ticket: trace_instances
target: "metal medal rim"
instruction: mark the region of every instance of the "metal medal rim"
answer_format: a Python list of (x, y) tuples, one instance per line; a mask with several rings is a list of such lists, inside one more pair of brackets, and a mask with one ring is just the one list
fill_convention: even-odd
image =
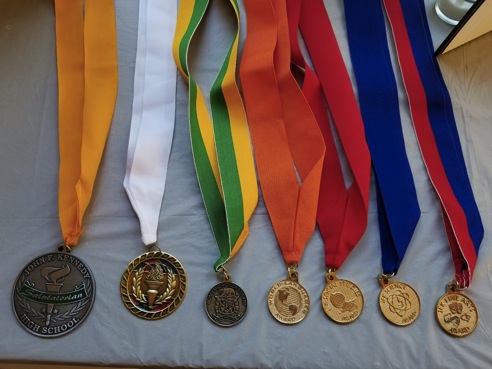
[[(176, 257), (168, 253), (161, 251), (152, 251), (141, 254), (130, 262), (123, 273), (120, 282), (120, 293), (123, 303), (128, 310), (135, 316), (145, 320), (156, 320), (164, 318), (168, 316), (178, 309), (186, 295), (187, 289), (187, 279), (185, 270), (183, 266)], [(178, 273), (178, 277), (180, 281), (180, 286), (176, 298), (174, 298), (172, 304), (160, 311), (154, 312), (145, 311), (135, 306), (129, 297), (131, 293), (128, 289), (128, 279), (135, 268), (147, 259), (157, 259), (164, 259), (174, 267)]]
[[(311, 301), (308, 293), (306, 289), (299, 283), (293, 280), (289, 279), (285, 279), (277, 282), (271, 287), (268, 293), (267, 298), (267, 304), (270, 312), (273, 318), (279, 322), (286, 325), (293, 325), (299, 323), (304, 320), (308, 313), (311, 307)], [(278, 310), (272, 311), (272, 306), (270, 303), (268, 298), (274, 289), (277, 290), (279, 289), (281, 285), (286, 284), (284, 283), (288, 282), (290, 286), (294, 284), (298, 290), (303, 291), (308, 301), (306, 313), (299, 317), (299, 319), (292, 321), (284, 321), (279, 319), (275, 316), (275, 312), (278, 312)]]
[[(472, 299), (456, 290), (455, 292), (447, 292), (440, 297), (437, 301), (435, 306), (436, 318), (438, 324), (444, 332), (453, 337), (460, 338), (466, 337), (474, 332), (478, 325), (478, 324), (480, 317), (478, 309)], [(446, 297), (453, 294), (456, 294), (461, 296), (467, 299), (473, 306), (475, 310), (476, 314), (476, 321), (475, 323), (468, 333), (461, 335), (456, 334), (449, 331), (442, 325), (440, 320), (439, 318), (438, 307), (441, 301)]]
[[(207, 315), (212, 322), (217, 325), (221, 327), (232, 327), (240, 323), (244, 318), (247, 312), (248, 303), (247, 302), (247, 297), (244, 291), (241, 287), (234, 283), (229, 281), (223, 281), (213, 286), (209, 291), (205, 299), (205, 310)], [(231, 324), (224, 324), (220, 323), (213, 319), (208, 310), (207, 305), (208, 300), (209, 302), (209, 297), (214, 290), (225, 287), (224, 285), (230, 285), (235, 286), (239, 294), (243, 297), (246, 302), (245, 309), (240, 319), (235, 322)]]
[[(328, 317), (329, 318), (334, 322), (338, 324), (346, 325), (354, 322), (361, 316), (364, 309), (365, 303), (363, 294), (361, 289), (354, 283), (349, 280), (336, 278), (333, 282), (327, 283), (323, 290), (321, 294), (321, 301), (323, 310)], [(348, 321), (340, 321), (333, 318), (325, 308), (323, 301), (324, 300), (323, 296), (328, 289), (330, 285), (330, 284), (339, 283), (337, 282), (342, 282), (347, 283), (356, 288), (352, 288), (355, 289), (359, 290), (361, 302), (361, 306), (359, 314), (353, 319)]]
[(26, 264), (24, 266), (21, 270), (16, 279), (12, 290), (11, 301), (13, 310), (17, 320), (19, 323), (26, 331), (35, 336), (43, 338), (57, 338), (65, 335), (70, 333), (79, 327), (85, 320), (90, 313), (92, 309), (95, 300), (96, 292), (96, 286), (94, 276), (89, 266), (82, 260), (80, 258), (70, 254), (70, 256), (78, 260), (87, 270), (91, 278), (91, 287), (92, 289), (88, 307), (85, 314), (80, 318), (79, 322), (77, 322), (75, 326), (57, 334), (47, 335), (40, 334), (33, 331), (23, 324), (18, 315), (15, 303), (16, 292), (18, 284), (24, 282), (23, 273), (26, 268), (34, 261), (40, 258), (45, 257), (48, 255), (56, 255), (61, 254), (66, 255), (69, 253), (63, 252), (50, 252), (38, 256)]
[(383, 292), (389, 285), (389, 284), (381, 289), (378, 300), (379, 302), (380, 311), (385, 319), (396, 326), (403, 327), (410, 325), (416, 321), (420, 315), (421, 309), (421, 304), (420, 297), (413, 287), (408, 284), (404, 282), (398, 282), (400, 281), (396, 282), (392, 282), (392, 284), (397, 284), (404, 285), (408, 288), (413, 291), (414, 295), (417, 297), (418, 305), (418, 310), (416, 315), (414, 319), (413, 319), (407, 323), (398, 323), (388, 318), (388, 317), (382, 309), (381, 300), (383, 293)]

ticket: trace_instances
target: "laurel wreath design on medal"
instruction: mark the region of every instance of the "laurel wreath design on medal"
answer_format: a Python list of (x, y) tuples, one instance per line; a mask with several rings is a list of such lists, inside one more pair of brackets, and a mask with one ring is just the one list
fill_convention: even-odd
[[(163, 304), (172, 298), (173, 293), (175, 292), (176, 282), (176, 277), (173, 273), (168, 271), (167, 274), (167, 287), (164, 293), (161, 294), (153, 303), (153, 305), (159, 305)], [(146, 295), (142, 293), (141, 284), (142, 278), (144, 274), (144, 270), (142, 267), (135, 275), (133, 279), (133, 287), (132, 285), (133, 292), (133, 296), (140, 302), (145, 303), (149, 303)], [(148, 279), (146, 283), (149, 283)]]
[(151, 251), (143, 254), (133, 260), (128, 266), (122, 276), (120, 286), (120, 291), (123, 302), (129, 311), (133, 314), (143, 319), (154, 320), (163, 318), (169, 315), (177, 309), (180, 305), (185, 296), (187, 288), (187, 282), (185, 270), (179, 261), (173, 256), (161, 251)]

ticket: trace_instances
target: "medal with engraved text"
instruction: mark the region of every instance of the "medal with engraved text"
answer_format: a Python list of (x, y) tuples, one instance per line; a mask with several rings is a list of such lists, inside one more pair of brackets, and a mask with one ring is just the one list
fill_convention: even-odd
[(449, 334), (456, 337), (463, 337), (472, 333), (475, 329), (478, 323), (479, 317), (478, 311), (472, 300), (466, 296), (460, 293), (456, 283), (450, 283), (447, 288), (447, 292), (438, 301), (436, 305), (436, 317), (439, 324), (444, 331)]
[(361, 314), (364, 304), (363, 296), (359, 288), (353, 283), (347, 280), (339, 279), (336, 276), (334, 270), (329, 270), (326, 276), (327, 284), (322, 293), (321, 300), (323, 309), (328, 317), (337, 323), (346, 324), (355, 321)]
[(182, 302), (185, 296), (187, 288), (187, 281), (185, 271), (182, 265), (176, 258), (171, 255), (161, 251), (151, 251), (141, 255), (133, 260), (126, 269), (121, 279), (120, 292), (124, 303), (128, 310), (135, 315), (143, 319), (154, 320), (166, 317), (176, 310)]
[(268, 294), (268, 305), (270, 312), (275, 319), (284, 324), (290, 325), (295, 324), (303, 320), (309, 311), (310, 305), (310, 300), (307, 292), (303, 286), (293, 279), (288, 279), (277, 282), (270, 290)]
[(398, 326), (407, 326), (414, 322), (418, 317), (421, 309), (419, 296), (412, 287), (405, 283), (401, 282), (392, 282), (387, 275), (379, 275), (379, 282), (382, 288), (379, 297), (379, 305), (382, 313), (385, 318), (392, 323)]
[(95, 297), (95, 287), (93, 275), (88, 266), (79, 259), (68, 253), (60, 252), (55, 252), (39, 256), (28, 264), (19, 275), (14, 286), (12, 300), (15, 315), (25, 329), (35, 335), (48, 338), (61, 336), (72, 331), (82, 323), (91, 310)]
[(47, 338), (63, 336), (78, 327), (85, 319), (91, 310), (95, 297), (95, 282), (91, 271), (85, 263), (70, 253), (77, 244), (84, 229), (83, 220), (91, 199), (93, 189), (110, 128), (117, 94), (117, 55), (114, 5), (112, 1), (88, 2), (83, 3), (55, 0), (56, 38), (58, 92), (58, 131), (59, 159), (58, 214), (63, 241), (56, 252), (41, 255), (26, 265), (14, 284), (12, 299), (14, 313), (21, 324), (30, 334)]
[(247, 299), (243, 290), (237, 285), (231, 282), (231, 278), (224, 269), (224, 281), (214, 286), (207, 295), (205, 303), (205, 307), (208, 317), (216, 324), (223, 327), (228, 327), (236, 325), (242, 320), (246, 313), (247, 305)]

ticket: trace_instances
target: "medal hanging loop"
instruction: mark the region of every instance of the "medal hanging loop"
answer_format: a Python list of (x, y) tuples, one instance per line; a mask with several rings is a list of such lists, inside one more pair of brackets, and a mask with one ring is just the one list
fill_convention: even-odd
[(223, 282), (232, 282), (232, 279), (230, 275), (224, 265), (221, 265), (219, 272), (220, 270), (223, 274)]
[(113, 0), (77, 0), (71, 1), (55, 0), (56, 24), (56, 33), (59, 99), (59, 144), (60, 156), (59, 179), (59, 216), (64, 243), (72, 248), (76, 245), (83, 230), (83, 217), (91, 198), (95, 180), (111, 124), (117, 93), (117, 58), (115, 17)]
[(298, 268), (298, 264), (296, 263), (292, 263), (287, 266), (288, 275), (288, 279), (295, 282), (299, 282), (299, 277), (297, 269)]
[(248, 222), (256, 206), (258, 196), (256, 179), (248, 129), (244, 109), (235, 78), (236, 65), (239, 37), (239, 8), (236, 0), (229, 1), (235, 13), (238, 29), (230, 45), (223, 63), (210, 92), (211, 118), (208, 113), (204, 96), (189, 72), (188, 63), (188, 55), (191, 39), (202, 20), (209, 4), (209, 0), (180, 1), (176, 30), (173, 47), (174, 58), (180, 72), (189, 83), (189, 120), (194, 162), (201, 193), (214, 236), (220, 252), (220, 257), (213, 266), (216, 271), (237, 253), (246, 239), (249, 231)]

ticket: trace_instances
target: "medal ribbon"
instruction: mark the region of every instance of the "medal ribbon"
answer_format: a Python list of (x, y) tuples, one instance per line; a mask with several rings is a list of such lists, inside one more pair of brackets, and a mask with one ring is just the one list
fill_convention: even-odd
[(396, 274), (412, 237), (420, 216), (420, 210), (412, 174), (406, 153), (400, 117), (397, 86), (391, 62), (387, 39), (384, 15), (380, 0), (361, 1), (353, 0), (344, 0), (344, 6), (347, 31), (351, 57), (357, 83), (359, 103), (365, 126), (366, 138), (371, 154), (375, 173), (383, 273), (387, 275)]
[(298, 263), (302, 257), (303, 251), (315, 227), (320, 181), (325, 147), (314, 116), (290, 71), (290, 46), (286, 4), (286, 0), (247, 0), (245, 4), (247, 15), (247, 33), (240, 73), (262, 192), (282, 254), (286, 264)]
[[(325, 263), (328, 268), (340, 268), (346, 258), (362, 237), (367, 225), (371, 162), (369, 151), (365, 139), (363, 122), (347, 70), (343, 61), (334, 32), (322, 0), (289, 0), (288, 5), (291, 18), (291, 41), (293, 45), (298, 43), (296, 29), (299, 27), (312, 60), (341, 142), (353, 177), (353, 181), (347, 191), (341, 170), (328, 119), (324, 117), (322, 121), (318, 118), (327, 148), (323, 170), (321, 190), (317, 216), (317, 220), (325, 245)], [(306, 71), (305, 85), (311, 82)], [(320, 98), (316, 98), (318, 107)], [(308, 84), (304, 89), (311, 89)], [(307, 97), (311, 102), (315, 99)]]
[(76, 245), (83, 230), (82, 222), (92, 194), (95, 180), (111, 124), (116, 100), (118, 78), (117, 67), (116, 26), (113, 0), (55, 0), (57, 61), (59, 98), (59, 150), (60, 156), (59, 179), (59, 215), (64, 244), (71, 246)]
[(174, 128), (177, 70), (172, 57), (172, 45), (177, 13), (177, 2), (173, 0), (162, 1), (158, 0), (141, 0), (139, 4), (139, 17), (136, 61), (134, 83), (134, 98), (124, 186), (131, 203), (140, 221), (142, 240), (146, 246), (156, 242), (159, 217), (165, 186)]
[(191, 40), (202, 19), (209, 4), (209, 0), (184, 0), (180, 2), (173, 48), (174, 59), (178, 68), (189, 84), (189, 119), (191, 140), (195, 167), (205, 207), (221, 255), (214, 266), (216, 271), (237, 253), (248, 235), (248, 222), (257, 204), (258, 193), (249, 133), (244, 109), (235, 78), (240, 17), (237, 0), (229, 0), (236, 15), (238, 27), (219, 72), (210, 92), (211, 118), (208, 113), (204, 97), (198, 86), (189, 73), (187, 57)]
[[(424, 4), (419, 0), (385, 1), (384, 3), (392, 30), (402, 74), (410, 106), (412, 118), (423, 159), (425, 163), (432, 183), (441, 201), (445, 226), (455, 268), (455, 277), (460, 287), (465, 288), (470, 285), (476, 263), (478, 250), (483, 236), (483, 227), (473, 195), (465, 167), (449, 97), (437, 63), (433, 58), (431, 38), (427, 23)], [(417, 32), (422, 35), (413, 35)]]

